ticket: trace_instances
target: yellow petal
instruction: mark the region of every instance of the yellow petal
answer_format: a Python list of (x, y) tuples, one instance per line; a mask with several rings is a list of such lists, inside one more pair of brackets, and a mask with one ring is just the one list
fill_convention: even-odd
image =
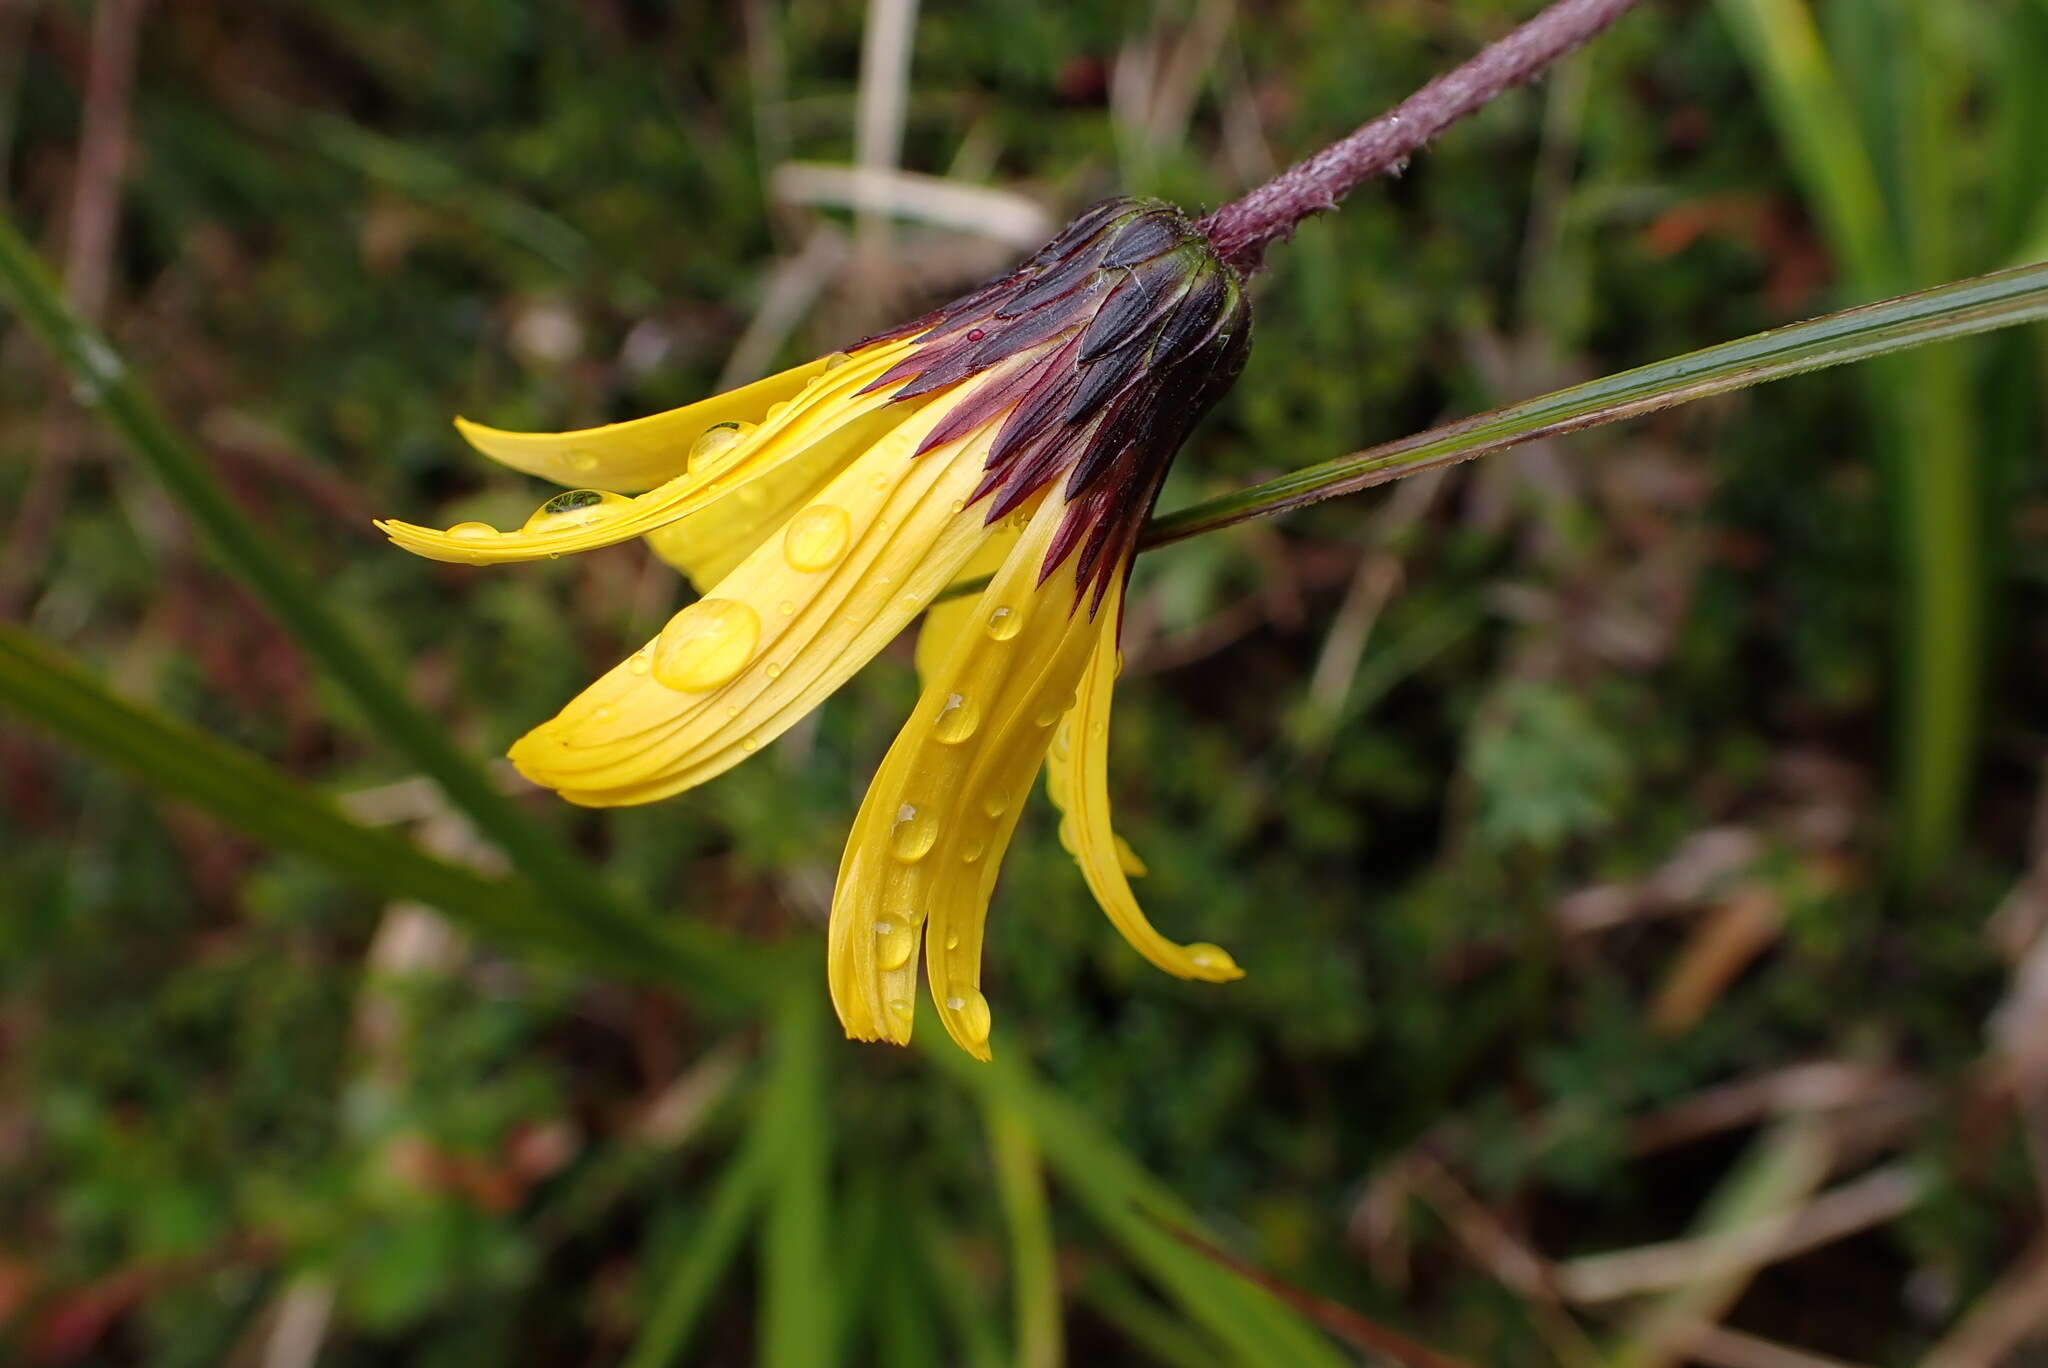
[[(636, 498), (594, 494), (589, 506), (548, 513), (562, 499), (552, 500), (519, 531), (501, 532), (476, 522), (443, 531), (395, 521), (376, 523), (398, 546), (430, 559), (477, 565), (533, 560), (589, 550), (643, 536), (701, 512), (740, 508), (742, 492), (797, 465), (813, 475), (840, 468), (901, 421), (914, 405), (889, 406), (895, 384), (868, 395), (858, 392), (897, 360), (906, 344), (888, 343), (864, 349), (842, 366), (812, 376), (788, 403), (716, 456)], [(915, 408), (934, 408), (927, 399)]]
[[(915, 646), (915, 667), (921, 685), (927, 685), (964, 629), (979, 622), (979, 589), (938, 600), (927, 610)], [(990, 530), (990, 536), (961, 569), (950, 588), (992, 576), (1003, 564), (1016, 544), (1021, 528), (1013, 513)]]
[(627, 493), (647, 491), (684, 472), (687, 454), (698, 436), (713, 426), (728, 422), (760, 423), (771, 405), (793, 399), (811, 378), (823, 373), (834, 359), (826, 357), (683, 407), (638, 419), (588, 429), (556, 433), (522, 433), (490, 428), (459, 417), (454, 421), (459, 432), (478, 451), (511, 468), (571, 487), (590, 487)]
[(510, 757), (523, 774), (581, 805), (606, 806), (652, 801), (704, 782), (771, 741), (851, 675), (923, 609), (987, 535), (978, 516), (957, 511), (980, 477), (988, 429), (917, 458), (910, 454), (944, 412), (942, 403), (912, 413), (819, 491), (819, 497), (758, 546), (704, 599), (682, 610), (661, 633), (513, 746)]
[(1223, 949), (1209, 944), (1180, 945), (1162, 936), (1144, 916), (1126, 880), (1127, 873), (1143, 873), (1143, 865), (1113, 831), (1107, 781), (1107, 747), (1113, 688), (1118, 666), (1116, 626), (1122, 611), (1122, 577), (1114, 581), (1102, 612), (1109, 625), (1100, 635), (1070, 711), (1062, 720), (1048, 760), (1048, 792), (1063, 812), (1060, 839), (1075, 856), (1091, 891), (1109, 918), (1130, 944), (1157, 967), (1178, 977), (1220, 982), (1241, 978), (1243, 972)]
[(1071, 561), (1040, 586), (1043, 558), (1066, 508), (1059, 500), (1043, 501), (941, 661), (934, 666), (917, 708), (886, 756), (863, 801), (843, 858), (832, 908), (828, 965), (833, 1000), (849, 1036), (904, 1043), (910, 1035), (918, 940), (940, 1019), (955, 1042), (977, 1058), (988, 1059), (990, 1012), (979, 985), (984, 918), (1000, 860), (1061, 713), (1069, 706), (1101, 623), (1078, 604)]
[(647, 535), (646, 542), (666, 562), (685, 575), (700, 592), (706, 592), (729, 574), (759, 545), (820, 496), (826, 484), (845, 466), (847, 449), (873, 424), (871, 419), (835, 436), (834, 440), (814, 443), (807, 451), (735, 488), (730, 496)]

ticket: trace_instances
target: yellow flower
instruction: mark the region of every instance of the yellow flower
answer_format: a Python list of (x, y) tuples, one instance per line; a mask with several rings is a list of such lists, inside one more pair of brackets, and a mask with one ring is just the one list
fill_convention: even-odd
[[(828, 982), (849, 1036), (908, 1042), (920, 947), (939, 1018), (963, 1049), (987, 1059), (991, 1012), (979, 986), (983, 923), (998, 867), (1039, 767), (1063, 816), (1059, 830), (1100, 904), (1136, 949), (1169, 974), (1220, 982), (1242, 974), (1221, 948), (1170, 942), (1145, 920), (1126, 878), (1144, 871), (1111, 828), (1106, 772), (1107, 734), (1124, 589), (1139, 533), (1172, 458), (1195, 420), (1237, 376), (1249, 342), (1249, 314), (1240, 279), (1175, 208), (1125, 198), (1096, 206), (1018, 270), (927, 316), (823, 359), (670, 413), (581, 432), (521, 435), (457, 421), (470, 443), (502, 463), (576, 488), (547, 502), (516, 532), (469, 523), (439, 531), (391, 521), (378, 525), (402, 548), (470, 565), (537, 559), (644, 537), (704, 592), (648, 642), (511, 748), (518, 770), (573, 802), (597, 807), (654, 801), (706, 781), (775, 739), (924, 612), (917, 654), (924, 693), (868, 789), (845, 850), (831, 911)], [(947, 586), (987, 577), (981, 591), (939, 599)]]

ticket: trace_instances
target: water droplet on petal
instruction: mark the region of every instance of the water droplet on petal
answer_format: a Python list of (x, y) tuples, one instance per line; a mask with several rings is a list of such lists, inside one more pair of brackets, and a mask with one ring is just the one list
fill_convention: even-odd
[(790, 520), (784, 534), (785, 558), (793, 569), (806, 572), (823, 570), (836, 563), (845, 553), (851, 530), (850, 517), (844, 509), (830, 505), (816, 505), (803, 510)]
[(872, 484), (872, 488), (879, 491), (888, 489), (891, 483), (891, 476), (885, 473), (875, 475)]
[(929, 810), (922, 810), (913, 804), (905, 803), (899, 807), (891, 836), (891, 850), (896, 859), (905, 863), (913, 863), (923, 858), (935, 843), (938, 832), (937, 815)]
[(580, 473), (587, 473), (595, 469), (598, 463), (596, 455), (590, 452), (582, 450), (575, 450), (568, 454), (566, 460), (570, 468)]
[(846, 352), (835, 352), (828, 355), (824, 360), (823, 372), (829, 372), (849, 363), (852, 358)]
[(987, 630), (990, 637), (996, 640), (1007, 640), (1016, 636), (1022, 625), (1021, 615), (1012, 607), (1005, 605), (994, 608), (990, 613), (987, 624)]
[(992, 785), (982, 796), (982, 808), (985, 814), (991, 818), (999, 817), (1008, 810), (1009, 800), (1000, 785)]
[(972, 1043), (978, 1044), (988, 1040), (992, 1022), (990, 1007), (984, 995), (978, 989), (966, 988), (960, 992), (947, 998), (944, 1005), (958, 1018), (956, 1022), (962, 1036)]
[(783, 668), (781, 664), (777, 663), (770, 663), (765, 668), (765, 673), (768, 678), (772, 679), (779, 678), (783, 672)]
[[(981, 859), (986, 852), (987, 844), (985, 836), (980, 833), (973, 833), (966, 837), (963, 843), (960, 857), (963, 863), (974, 863)], [(956, 938), (951, 938), (949, 942), (949, 949)]]
[(724, 684), (744, 669), (758, 641), (761, 622), (751, 606), (735, 600), (712, 598), (699, 601), (676, 614), (664, 628), (655, 645), (654, 674), (664, 686), (682, 692), (704, 692)]
[(711, 425), (693, 441), (686, 460), (686, 473), (693, 475), (708, 475), (732, 459), (754, 429), (754, 424), (729, 421)]
[(877, 939), (877, 963), (885, 972), (897, 969), (908, 963), (915, 949), (916, 936), (910, 927), (892, 917), (879, 917), (874, 925)]
[(558, 494), (539, 507), (527, 520), (522, 531), (534, 534), (590, 527), (620, 515), (630, 508), (633, 501), (620, 494), (592, 489), (576, 489)]
[(907, 999), (891, 999), (886, 1004), (887, 1013), (901, 1029), (908, 1031), (913, 1020), (914, 1010), (912, 1002)]
[(1220, 947), (1207, 943), (1194, 943), (1186, 947), (1189, 962), (1197, 968), (1212, 971), (1236, 971), (1238, 967), (1232, 957)]
[(742, 739), (741, 744), (743, 751), (750, 753), (758, 749), (760, 743), (757, 736), (750, 735)]
[(948, 933), (945, 939), (945, 949), (952, 950), (958, 949), (961, 942), (961, 938), (958, 932)]
[(496, 528), (481, 522), (470, 521), (459, 523), (447, 529), (447, 535), (453, 538), (464, 540), (486, 540), (498, 537), (500, 533)]
[(637, 651), (629, 658), (628, 665), (629, 671), (635, 676), (645, 676), (650, 672), (652, 665), (652, 651), (650, 647), (644, 647)]
[(784, 599), (778, 603), (777, 611), (782, 616), (787, 617), (793, 615), (795, 611), (795, 605), (793, 601)]
[(972, 736), (978, 724), (979, 712), (977, 705), (963, 694), (955, 692), (947, 695), (935, 720), (933, 730), (935, 738), (943, 744), (958, 744)]

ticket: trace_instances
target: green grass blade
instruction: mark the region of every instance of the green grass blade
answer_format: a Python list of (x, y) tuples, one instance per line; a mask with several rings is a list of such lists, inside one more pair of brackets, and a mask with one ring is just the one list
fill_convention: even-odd
[(762, 1290), (758, 1362), (770, 1368), (811, 1368), (836, 1361), (829, 1197), (830, 1134), (825, 1093), (820, 995), (814, 982), (801, 982), (784, 994), (774, 1028), (770, 1070), (765, 1084), (761, 1122), (769, 1136), (771, 1176), (762, 1247)]
[(938, 1309), (951, 1327), (958, 1348), (954, 1360), (965, 1368), (1005, 1368), (1013, 1362), (1001, 1339), (999, 1323), (985, 1304), (972, 1269), (946, 1234), (929, 1201), (921, 1197), (911, 1199), (909, 1219), (906, 1224), (919, 1256), (918, 1260)]
[(1057, 1368), (1062, 1361), (1064, 1340), (1054, 1241), (1038, 1148), (1027, 1124), (1011, 1108), (993, 1099), (984, 1099), (984, 1114), (997, 1184), (1010, 1240), (1010, 1266), (1017, 1365), (1021, 1368)]
[(1272, 1296), (1186, 1247), (1161, 1224), (1177, 1226), (1220, 1244), (1192, 1212), (1082, 1110), (1002, 1055), (989, 1065), (974, 1062), (946, 1041), (922, 1036), (928, 1057), (968, 1087), (984, 1104), (1009, 1107), (1029, 1126), (1053, 1171), (1088, 1213), (1189, 1316), (1215, 1336), (1239, 1362), (1258, 1368), (1336, 1368), (1347, 1360), (1322, 1334)]
[(1801, 322), (1619, 373), (1308, 467), (1159, 517), (1147, 529), (1145, 545), (1154, 547), (1300, 507), (1536, 440), (1639, 416), (1749, 386), (1997, 329), (2048, 319), (2048, 262), (1950, 284)]
[(708, 940), (670, 933), (621, 896), (549, 832), (531, 820), (458, 749), (444, 728), (417, 709), (307, 576), (242, 513), (198, 452), (174, 431), (111, 346), (68, 308), (43, 265), (9, 219), (0, 216), (0, 294), (11, 300), (25, 322), (72, 376), (75, 393), (155, 472), (228, 569), (256, 593), (318, 667), (354, 701), (378, 736), (404, 751), (541, 892), (548, 910), (584, 925), (716, 996), (728, 997), (750, 977), (748, 961), (720, 951)]
[(486, 932), (547, 944), (560, 944), (530, 890), (488, 879), (425, 853), (395, 835), (354, 823), (325, 797), (248, 751), (211, 737), (179, 721), (116, 696), (87, 670), (22, 628), (0, 622), (0, 707), (82, 751), (125, 771), (159, 793), (192, 804), (272, 848), (315, 861), (344, 880), (388, 897), (417, 900)]
[(1224, 1368), (1225, 1361), (1208, 1337), (1181, 1320), (1114, 1269), (1103, 1267), (1091, 1271), (1079, 1288), (1081, 1299), (1157, 1363), (1174, 1368)]
[(1856, 291), (1867, 295), (1901, 289), (1900, 260), (1878, 176), (1851, 101), (1829, 59), (1804, 0), (1721, 0), (1721, 9), (1761, 79), (1766, 98), (1825, 231)]
[(728, 1161), (712, 1191), (696, 1229), (666, 1279), (648, 1319), (624, 1363), (624, 1368), (661, 1368), (681, 1362), (711, 1296), (737, 1252), (766, 1194), (771, 1170), (768, 1126), (758, 1114), (755, 1125), (738, 1153)]

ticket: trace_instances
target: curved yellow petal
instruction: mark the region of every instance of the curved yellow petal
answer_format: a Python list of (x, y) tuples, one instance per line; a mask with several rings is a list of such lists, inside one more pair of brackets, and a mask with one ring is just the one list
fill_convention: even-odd
[[(756, 429), (736, 434), (738, 439), (712, 459), (634, 499), (590, 489), (550, 499), (520, 531), (502, 532), (480, 523), (466, 523), (444, 531), (396, 521), (380, 521), (375, 525), (400, 547), (429, 559), (479, 565), (552, 558), (638, 538), (703, 511), (737, 505), (742, 491), (793, 463), (830, 468), (864, 450), (904, 417), (911, 404), (890, 407), (896, 384), (866, 395), (859, 392), (898, 360), (906, 344), (887, 343), (862, 350), (845, 364), (812, 376), (784, 407), (772, 406)], [(924, 400), (915, 407), (930, 409), (934, 401)]]
[(987, 534), (978, 517), (958, 511), (978, 479), (991, 432), (983, 431), (913, 459), (911, 453), (943, 413), (943, 405), (910, 412), (717, 584), (711, 596), (681, 610), (661, 633), (514, 745), (509, 755), (521, 773), (580, 805), (607, 806), (653, 801), (702, 783), (768, 743), (836, 688), (923, 610)]
[[(971, 623), (978, 623), (979, 591), (959, 593), (933, 603), (926, 613), (915, 644), (915, 666), (921, 686), (927, 685), (964, 629)], [(953, 585), (988, 578), (1000, 569), (1017, 542), (1022, 525), (1012, 514), (990, 529), (990, 536), (957, 573)]]
[(847, 463), (851, 447), (874, 439), (875, 423), (901, 417), (884, 412), (851, 424), (792, 459), (733, 489), (730, 496), (648, 534), (645, 540), (658, 556), (687, 577), (700, 592), (706, 592), (731, 572), (803, 507), (815, 501), (829, 482)]
[(1038, 578), (1048, 546), (1067, 509), (1058, 499), (1043, 500), (952, 644), (869, 787), (843, 857), (832, 908), (828, 962), (832, 999), (849, 1036), (902, 1043), (909, 1040), (919, 940), (939, 1018), (955, 1041), (976, 1058), (989, 1059), (990, 1010), (979, 984), (985, 914), (999, 863), (1060, 714), (1068, 708), (1101, 624), (1079, 602), (1071, 561), (1041, 585)]
[(515, 432), (492, 428), (458, 417), (454, 425), (474, 449), (511, 468), (565, 485), (632, 493), (651, 489), (684, 472), (687, 455), (695, 439), (710, 427), (727, 422), (760, 423), (772, 404), (793, 399), (810, 379), (826, 371), (835, 357), (822, 357), (797, 367), (677, 409), (637, 419), (581, 430), (553, 433)]
[(1048, 794), (1063, 813), (1060, 840), (1075, 857), (1092, 893), (1117, 929), (1140, 954), (1165, 972), (1182, 978), (1221, 982), (1240, 978), (1244, 973), (1221, 947), (1203, 943), (1182, 946), (1161, 935), (1146, 918), (1128, 885), (1126, 874), (1143, 874), (1143, 866), (1113, 830), (1107, 780), (1107, 745), (1114, 681), (1119, 668), (1116, 629), (1121, 617), (1123, 589), (1120, 575), (1114, 582), (1101, 612), (1108, 625), (1100, 634), (1070, 710), (1061, 721), (1047, 763)]

